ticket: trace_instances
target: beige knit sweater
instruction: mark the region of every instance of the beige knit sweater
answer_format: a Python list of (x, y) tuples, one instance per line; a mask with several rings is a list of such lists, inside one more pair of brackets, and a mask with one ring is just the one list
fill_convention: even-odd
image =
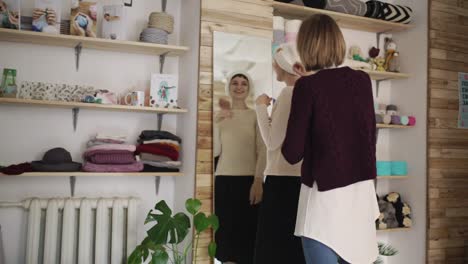
[(214, 147), (214, 157), (219, 156), (219, 159), (215, 175), (232, 176), (253, 176), (263, 179), (266, 160), (266, 155), (265, 146), (258, 130), (256, 114), (254, 110), (250, 109), (244, 110), (232, 110), (233, 115), (232, 118), (225, 119), (219, 122), (215, 122), (214, 127), (213, 143)]

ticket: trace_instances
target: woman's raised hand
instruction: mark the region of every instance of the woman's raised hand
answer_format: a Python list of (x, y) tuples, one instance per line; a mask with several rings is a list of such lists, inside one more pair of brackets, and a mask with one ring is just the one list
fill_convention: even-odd
[(271, 104), (272, 98), (271, 98), (267, 95), (265, 94), (263, 94), (259, 96), (256, 100), (256, 104), (259, 105), (264, 105), (269, 106)]

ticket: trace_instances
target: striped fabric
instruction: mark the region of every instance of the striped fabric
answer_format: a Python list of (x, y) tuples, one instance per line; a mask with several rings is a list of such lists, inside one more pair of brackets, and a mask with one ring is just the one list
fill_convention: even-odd
[(412, 16), (412, 12), (413, 12), (411, 8), (406, 6), (396, 5), (385, 3), (383, 3), (382, 18), (383, 19), (387, 21), (400, 23), (407, 24), (411, 22)]
[(343, 13), (360, 16), (365, 16), (367, 12), (367, 4), (359, 0), (327, 0), (325, 7), (326, 11), (327, 10)]

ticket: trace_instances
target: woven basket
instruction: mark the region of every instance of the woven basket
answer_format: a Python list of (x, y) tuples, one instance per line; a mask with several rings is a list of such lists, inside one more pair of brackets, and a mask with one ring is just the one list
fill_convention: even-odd
[(148, 27), (152, 28), (156, 28), (164, 30), (170, 34), (173, 32), (174, 28), (174, 17), (171, 15), (167, 13), (163, 12), (154, 12), (150, 14), (149, 18)]

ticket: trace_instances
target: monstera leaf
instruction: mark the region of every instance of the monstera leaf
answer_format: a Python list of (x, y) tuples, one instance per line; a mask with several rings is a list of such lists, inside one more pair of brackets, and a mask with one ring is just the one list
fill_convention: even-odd
[(150, 213), (150, 217), (154, 219), (158, 223), (150, 229), (147, 233), (153, 243), (158, 244), (178, 244), (184, 240), (188, 233), (190, 228), (190, 220), (186, 214), (182, 213), (178, 213), (172, 217), (172, 212), (164, 201), (160, 201), (156, 206), (154, 210), (162, 212), (159, 214)]

